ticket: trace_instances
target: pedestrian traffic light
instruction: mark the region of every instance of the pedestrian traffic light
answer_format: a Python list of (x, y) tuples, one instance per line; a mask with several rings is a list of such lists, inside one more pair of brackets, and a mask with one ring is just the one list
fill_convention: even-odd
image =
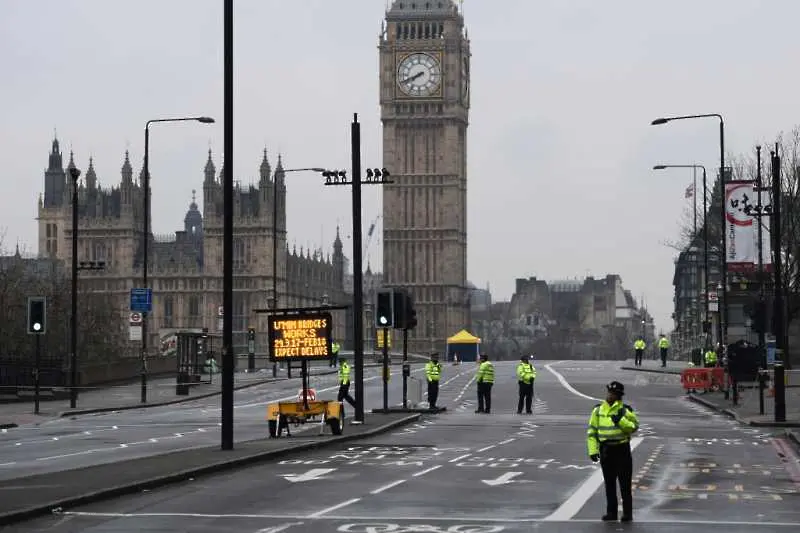
[(28, 313), (27, 330), (28, 334), (37, 334), (41, 335), (46, 333), (46, 299), (43, 297), (30, 297), (28, 300)]
[(377, 293), (375, 320), (375, 326), (378, 328), (393, 328), (394, 322), (394, 296), (392, 290), (382, 290)]
[(252, 328), (248, 328), (248, 341), (255, 341), (255, 329), (251, 327)]

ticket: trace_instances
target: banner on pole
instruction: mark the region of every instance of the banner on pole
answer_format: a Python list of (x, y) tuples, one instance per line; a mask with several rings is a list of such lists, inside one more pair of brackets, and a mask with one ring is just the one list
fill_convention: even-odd
[(754, 217), (747, 213), (747, 208), (756, 204), (753, 181), (736, 180), (727, 182), (725, 188), (726, 224), (725, 230), (726, 248), (726, 263), (730, 272), (752, 272), (757, 264), (757, 251), (756, 247), (757, 235), (755, 231)]

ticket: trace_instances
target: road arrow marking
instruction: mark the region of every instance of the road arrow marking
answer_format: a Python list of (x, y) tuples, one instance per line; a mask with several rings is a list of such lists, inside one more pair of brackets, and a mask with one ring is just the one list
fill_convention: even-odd
[(508, 472), (501, 475), (497, 478), (492, 480), (482, 480), (482, 482), (490, 486), (496, 486), (515, 483), (531, 483), (534, 481), (522, 480), (514, 480), (514, 478), (523, 474), (523, 472)]
[(326, 468), (322, 469), (312, 469), (302, 474), (285, 474), (280, 476), (288, 481), (293, 482), (301, 482), (315, 480), (324, 478), (325, 474), (327, 474), (336, 470), (335, 468)]

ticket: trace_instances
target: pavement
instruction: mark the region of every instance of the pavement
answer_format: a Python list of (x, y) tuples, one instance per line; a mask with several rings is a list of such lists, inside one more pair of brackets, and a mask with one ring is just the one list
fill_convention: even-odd
[[(236, 472), (202, 477), (103, 502), (62, 508), (50, 516), (7, 528), (17, 532), (159, 532), (163, 531), (281, 533), (344, 532), (361, 533), (425, 533), (576, 532), (604, 531), (617, 525), (599, 523), (605, 506), (600, 470), (586, 458), (585, 431), (590, 410), (605, 394), (605, 384), (615, 379), (626, 384), (626, 401), (637, 410), (642, 426), (634, 440), (634, 524), (628, 526), (644, 532), (761, 532), (796, 531), (800, 526), (800, 459), (781, 430), (749, 427), (691, 401), (681, 390), (678, 375), (642, 372), (620, 374), (618, 361), (538, 361), (534, 415), (516, 415), (515, 362), (497, 362), (492, 414), (475, 414), (474, 365), (446, 366), (439, 404), (449, 408), (445, 413), (422, 416), (421, 420), (383, 435), (268, 461)], [(375, 406), (380, 397), (370, 390), (368, 408)], [(20, 480), (0, 485), (12, 494)], [(70, 476), (74, 487), (90, 476)]]
[[(219, 442), (220, 414), (220, 397), (203, 397), (185, 403), (65, 417), (42, 417), (38, 422), (0, 431), (0, 486), (12, 479), (134, 459), (211, 446)], [(235, 439), (239, 442), (265, 438), (268, 432), (265, 416), (267, 402), (296, 399), (301, 386), (298, 378), (258, 384), (236, 391), (234, 395)], [(309, 384), (321, 399), (335, 399), (338, 388), (336, 375), (323, 373), (310, 376)], [(382, 383), (379, 377), (380, 367), (366, 367), (365, 372), (365, 399), (378, 408), (382, 399)], [(401, 388), (402, 380), (397, 379), (399, 372), (394, 372), (389, 388), (392, 405), (402, 402)], [(422, 365), (414, 365), (412, 376), (421, 376)], [(413, 386), (419, 382), (413, 379), (410, 396), (414, 396), (419, 389)], [(308, 426), (295, 433), (299, 435), (313, 427)], [(353, 411), (346, 404), (346, 411)]]
[(662, 367), (660, 360), (646, 359), (642, 360), (642, 366), (638, 367), (634, 366), (634, 359), (627, 359), (620, 368), (624, 370), (632, 370), (646, 372), (666, 373), (679, 375), (682, 370), (688, 367), (688, 361), (666, 360), (666, 367)]

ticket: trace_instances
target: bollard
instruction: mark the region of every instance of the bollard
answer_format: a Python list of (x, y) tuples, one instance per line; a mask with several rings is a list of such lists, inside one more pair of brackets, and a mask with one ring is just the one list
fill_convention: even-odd
[(785, 372), (783, 364), (781, 362), (777, 362), (774, 366), (774, 379), (775, 405), (774, 418), (775, 422), (786, 422), (785, 390)]
[(764, 397), (766, 381), (768, 378), (768, 371), (762, 368), (763, 369), (759, 369), (758, 377), (759, 393), (759, 414), (764, 416), (765, 412), (765, 397)]

